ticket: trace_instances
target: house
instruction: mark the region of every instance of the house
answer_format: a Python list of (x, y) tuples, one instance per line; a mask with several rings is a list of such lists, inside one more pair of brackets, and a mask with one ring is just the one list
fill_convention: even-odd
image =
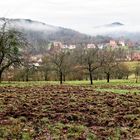
[(37, 67), (39, 67), (42, 63), (42, 55), (34, 55), (36, 56), (31, 56), (30, 60), (29, 60), (31, 65), (33, 65)]
[(63, 44), (60, 42), (53, 42), (49, 50), (51, 53), (57, 53), (66, 49), (68, 50), (72, 50), (76, 48), (76, 45), (71, 45)]
[(67, 45), (62, 45), (62, 49), (68, 49), (70, 47)]
[(104, 45), (102, 44), (98, 44), (98, 48), (101, 49), (105, 48), (104, 47)]
[(68, 49), (72, 50), (76, 48), (76, 45), (70, 45), (69, 44)]
[(40, 64), (36, 62), (37, 63), (33, 63), (33, 66), (38, 67), (40, 66)]
[(117, 42), (114, 40), (110, 40), (109, 45), (110, 47), (115, 48), (117, 47)]
[(48, 50), (52, 53), (56, 53), (60, 51), (62, 51), (60, 50), (64, 47), (63, 46), (61, 42), (53, 42), (51, 45), (50, 50)]
[(124, 41), (120, 41), (119, 40), (118, 45), (123, 47), (126, 46)]
[(131, 59), (132, 60), (136, 61), (140, 61), (140, 52), (136, 52), (132, 54)]
[(95, 49), (96, 48), (95, 44), (87, 44), (87, 47), (85, 48), (90, 49)]

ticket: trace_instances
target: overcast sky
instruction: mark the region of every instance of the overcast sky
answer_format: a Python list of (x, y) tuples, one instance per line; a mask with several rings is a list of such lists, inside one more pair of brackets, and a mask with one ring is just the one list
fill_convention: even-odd
[(1, 0), (0, 3), (0, 16), (2, 17), (15, 18), (26, 18), (36, 20), (50, 24), (65, 27), (74, 29), (82, 32), (86, 32), (86, 30), (90, 30), (90, 28), (114, 22), (120, 22), (127, 25), (133, 25), (135, 26), (140, 25), (140, 16), (139, 18), (140, 10), (140, 0)]

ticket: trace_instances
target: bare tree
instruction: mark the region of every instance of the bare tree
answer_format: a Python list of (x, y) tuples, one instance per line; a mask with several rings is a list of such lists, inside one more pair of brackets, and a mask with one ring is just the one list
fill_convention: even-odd
[(114, 68), (118, 65), (118, 62), (116, 58), (116, 51), (111, 49), (107, 50), (103, 50), (103, 56), (102, 54), (103, 60), (103, 68), (104, 72), (106, 75), (107, 83), (111, 82), (110, 81), (110, 77), (113, 72)]
[(138, 63), (135, 69), (135, 73), (136, 83), (138, 83), (138, 81), (140, 74), (140, 63)]
[(53, 54), (52, 54), (50, 58), (51, 58), (51, 61), (54, 65), (54, 70), (57, 71), (57, 72), (59, 76), (59, 80), (61, 85), (63, 83), (63, 79), (64, 71), (66, 67), (66, 65), (67, 53), (63, 51), (60, 51), (60, 52)]
[(82, 59), (82, 64), (81, 64), (83, 69), (87, 70), (89, 75), (90, 81), (91, 86), (93, 83), (93, 74), (95, 70), (99, 68), (102, 64), (99, 58), (100, 57), (99, 54), (99, 49), (97, 48), (92, 48), (90, 49), (83, 49), (80, 58), (79, 56), (80, 61), (79, 59), (80, 62)]
[(29, 80), (29, 76), (30, 70), (33, 66), (30, 61), (31, 56), (27, 51), (25, 52), (24, 53), (24, 59), (22, 63), (23, 68), (24, 72), (25, 81), (28, 82)]
[(20, 32), (17, 31), (13, 29), (10, 29), (8, 26), (8, 22), (7, 20), (3, 20), (3, 24), (1, 25), (0, 32), (0, 83), (2, 80), (2, 73), (11, 66), (15, 64), (19, 64), (21, 61), (21, 55), (19, 49), (20, 47), (24, 45), (24, 41), (23, 37)]
[(49, 55), (47, 55), (43, 57), (43, 61), (42, 66), (41, 68), (44, 73), (44, 78), (46, 82), (48, 79), (49, 72), (50, 72), (52, 68), (51, 67), (51, 61)]
[(119, 63), (118, 66), (115, 67), (115, 71), (114, 75), (115, 73), (115, 78), (120, 79), (124, 79), (122, 78), (128, 79), (130, 73), (130, 69), (129, 69), (128, 65), (123, 62), (121, 63)]

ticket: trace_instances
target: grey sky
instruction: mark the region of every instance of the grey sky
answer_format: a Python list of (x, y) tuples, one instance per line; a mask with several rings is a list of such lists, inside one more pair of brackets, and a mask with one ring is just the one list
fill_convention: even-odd
[(132, 25), (136, 26), (140, 24), (140, 17), (139, 19), (140, 10), (139, 5), (140, 7), (140, 0), (4, 0), (0, 2), (0, 10), (1, 8), (0, 16), (3, 17), (5, 16), (9, 18), (29, 18), (35, 20), (41, 21), (46, 23), (49, 24), (71, 28), (82, 32), (86, 32), (88, 33), (90, 29), (96, 26), (102, 25), (118, 21), (130, 26)]

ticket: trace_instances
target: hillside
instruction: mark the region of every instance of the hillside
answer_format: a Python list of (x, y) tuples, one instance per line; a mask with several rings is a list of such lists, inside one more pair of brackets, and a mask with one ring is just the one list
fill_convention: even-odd
[[(5, 19), (8, 20), (11, 28), (14, 28), (22, 32), (27, 40), (31, 45), (29, 49), (30, 52), (34, 54), (38, 54), (39, 53), (41, 54), (46, 52), (48, 47), (48, 45), (50, 42), (57, 41), (61, 41), (62, 43), (71, 44), (91, 43), (105, 42), (109, 40), (110, 38), (111, 37), (106, 37), (100, 36), (94, 37), (89, 35), (83, 34), (79, 32), (74, 30), (56, 26), (48, 25), (48, 24), (37, 21), (34, 21), (30, 19)], [(2, 19), (4, 18), (0, 18), (0, 21), (4, 20)]]
[(93, 35), (96, 36), (94, 35), (108, 36), (116, 39), (117, 38), (122, 38), (132, 40), (130, 41), (140, 42), (140, 26), (127, 25), (123, 23), (119, 22), (114, 22), (112, 23), (103, 25), (95, 27), (91, 29), (91, 33), (89, 33)]

